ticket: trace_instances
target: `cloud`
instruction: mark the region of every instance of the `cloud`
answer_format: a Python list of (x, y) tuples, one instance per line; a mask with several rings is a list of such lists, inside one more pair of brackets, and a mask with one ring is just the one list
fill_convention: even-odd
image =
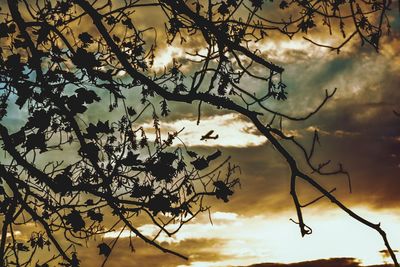
[(296, 63), (303, 62), (312, 58), (322, 58), (327, 56), (330, 54), (328, 49), (318, 47), (303, 39), (295, 38), (290, 40), (286, 39), (275, 38), (277, 39), (268, 39), (268, 41), (262, 41), (257, 43), (251, 44), (253, 49), (257, 49), (267, 58), (275, 62), (279, 62), (281, 64), (291, 64)]
[[(360, 263), (357, 259), (353, 258), (332, 258), (328, 259), (325, 259), (295, 263), (288, 264), (274, 263), (265, 263), (252, 265), (246, 267), (361, 267)], [(387, 265), (383, 265), (381, 266), (385, 266)]]
[(333, 132), (326, 131), (319, 128), (319, 127), (314, 126), (310, 126), (305, 129), (305, 130), (309, 132), (313, 132), (317, 131), (319, 135), (333, 135), (339, 137), (353, 136), (357, 136), (361, 134), (360, 132), (356, 132), (341, 130), (340, 129), (336, 130)]
[(174, 58), (177, 58), (186, 57), (185, 50), (176, 46), (175, 46), (170, 45), (165, 47), (165, 48), (161, 50), (157, 50), (157, 54), (156, 54), (154, 59), (153, 68), (156, 70), (161, 70), (165, 68), (163, 67), (167, 67), (172, 63)]
[[(359, 261), (335, 261), (341, 264), (336, 266), (358, 266), (358, 262), (366, 265), (381, 264), (386, 260), (381, 253), (384, 246), (379, 240), (379, 235), (373, 231), (368, 231), (357, 222), (337, 209), (328, 211), (315, 208), (305, 212), (305, 220), (314, 230), (313, 234), (302, 238), (299, 232), (298, 226), (289, 220), (295, 214), (286, 212), (276, 216), (243, 216), (233, 213), (220, 212), (212, 213), (213, 224), (208, 221), (206, 216), (200, 217), (185, 226), (175, 235), (171, 237), (162, 234), (157, 241), (169, 248), (187, 254), (187, 244), (201, 242), (198, 248), (190, 248), (191, 254), (189, 263), (176, 265), (182, 267), (212, 267), (243, 266), (257, 263), (268, 262), (293, 263), (331, 257), (354, 257)], [(399, 244), (400, 238), (397, 229), (400, 217), (383, 212), (378, 212), (360, 207), (356, 210), (364, 216), (375, 221), (379, 218), (383, 227), (389, 235), (393, 244)], [(154, 236), (156, 232), (152, 225), (144, 225), (138, 228), (149, 237)], [(316, 266), (316, 262), (288, 265), (289, 266), (307, 267)], [(322, 266), (335, 266), (327, 261), (321, 261)], [(203, 255), (215, 255), (208, 258)]]
[[(13, 235), (17, 237), (20, 236), (21, 236), (22, 232), (21, 234), (21, 231), (20, 231), (16, 230), (18, 231), (13, 231)], [(7, 232), (6, 237), (8, 238), (12, 237), (11, 232)]]
[[(226, 147), (244, 147), (259, 146), (266, 143), (266, 138), (258, 133), (253, 124), (246, 121), (237, 114), (226, 114), (201, 118), (200, 125), (197, 125), (197, 119), (193, 118), (182, 119), (168, 122), (162, 121), (160, 126), (162, 137), (167, 138), (167, 132), (183, 131), (178, 136), (181, 141), (187, 146), (198, 146), (213, 147), (217, 146)], [(150, 140), (154, 140), (155, 136), (152, 123), (146, 123), (139, 125), (144, 128)], [(201, 137), (212, 130), (214, 131), (212, 135), (213, 136), (219, 135), (217, 139), (213, 139), (201, 140)], [(181, 144), (177, 139), (174, 144), (177, 145)]]

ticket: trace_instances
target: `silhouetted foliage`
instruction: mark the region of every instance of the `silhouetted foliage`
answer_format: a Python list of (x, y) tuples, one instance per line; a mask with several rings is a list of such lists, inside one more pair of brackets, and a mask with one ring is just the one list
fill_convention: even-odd
[[(54, 262), (67, 266), (80, 266), (78, 244), (122, 227), (141, 239), (163, 251), (185, 258), (177, 252), (162, 247), (158, 242), (142, 234), (135, 226), (135, 218), (146, 215), (160, 232), (172, 235), (199, 213), (209, 209), (202, 203), (205, 196), (215, 197), (227, 203), (238, 180), (234, 171), (238, 168), (225, 161), (210, 170), (210, 164), (222, 157), (219, 150), (206, 155), (187, 150), (185, 146), (171, 146), (180, 133), (172, 132), (162, 140), (159, 115), (165, 117), (174, 112), (167, 103), (172, 101), (198, 104), (198, 123), (201, 119), (201, 103), (237, 112), (249, 119), (287, 161), (291, 172), (291, 191), (298, 216), (298, 222), (302, 236), (311, 232), (303, 220), (301, 209), (308, 205), (300, 205), (295, 188), (297, 178), (303, 179), (354, 218), (379, 232), (396, 265), (396, 259), (379, 225), (370, 223), (351, 211), (307, 174), (299, 169), (294, 158), (283, 145), (286, 140), (301, 149), (312, 172), (323, 175), (347, 174), (341, 167), (334, 171), (324, 171), (329, 162), (315, 165), (311, 161), (318, 135), (314, 136), (312, 148), (309, 152), (291, 136), (285, 136), (277, 120), (304, 120), (316, 113), (334, 93), (327, 93), (321, 104), (310, 115), (294, 117), (272, 110), (267, 103), (287, 100), (290, 95), (282, 77), (283, 68), (270, 62), (253, 45), (272, 34), (282, 34), (290, 38), (324, 27), (336, 37), (335, 27), (339, 27), (343, 40), (335, 47), (322, 45), (338, 52), (355, 37), (379, 50), (379, 40), (388, 21), (386, 14), (390, 2), (383, 1), (320, 1), (298, 0), (266, 3), (262, 0), (192, 1), (176, 0), (146, 1), (36, 0), (8, 0), (0, 12), (0, 121), (0, 134), (5, 157), (0, 164), (0, 218), (4, 222), (1, 229), (0, 258), (3, 266), (47, 266)], [(163, 30), (135, 19), (136, 11), (161, 13), (165, 23), (165, 35), (169, 44), (179, 41), (181, 45), (196, 39), (205, 52), (187, 50), (188, 60), (173, 59), (173, 64), (159, 71), (153, 65)], [(20, 243), (13, 233), (14, 226), (31, 223), (40, 224), (40, 230), (34, 231), (28, 243)], [(144, 127), (136, 127), (138, 121), (150, 109), (156, 140), (149, 140)], [(243, 83), (244, 76), (264, 83), (265, 92), (256, 94)], [(22, 125), (16, 126), (6, 122), (7, 115), (16, 110), (21, 117)], [(103, 242), (98, 245), (99, 254), (108, 258), (117, 239), (112, 245)], [(271, 6), (281, 9), (273, 20), (264, 16), (263, 11)], [(53, 255), (36, 262), (35, 253), (48, 247)], [(131, 104), (125, 100), (133, 93), (138, 103)], [(203, 139), (217, 139), (210, 131)], [(183, 69), (188, 66), (193, 70), (188, 76)], [(179, 226), (172, 231), (165, 227), (172, 224)], [(101, 113), (93, 115), (92, 108)], [(225, 174), (219, 172), (224, 166)]]

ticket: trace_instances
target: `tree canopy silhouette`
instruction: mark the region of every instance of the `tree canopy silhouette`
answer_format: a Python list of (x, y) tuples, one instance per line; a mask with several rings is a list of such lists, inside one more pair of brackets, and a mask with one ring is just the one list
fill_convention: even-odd
[[(308, 37), (303, 37), (314, 44), (337, 52), (356, 39), (378, 50), (380, 37), (390, 29), (386, 13), (390, 5), (388, 0), (283, 0), (278, 2), (259, 0), (223, 0), (219, 1), (181, 0), (127, 0), (121, 1), (99, 0), (9, 0), (0, 7), (0, 134), (4, 156), (0, 165), (0, 218), (2, 222), (0, 249), (1, 266), (47, 266), (54, 262), (67, 266), (80, 266), (76, 244), (121, 227), (162, 251), (186, 258), (178, 252), (169, 250), (139, 231), (135, 219), (145, 215), (163, 233), (172, 235), (199, 213), (209, 209), (203, 202), (203, 197), (215, 197), (227, 202), (238, 182), (237, 167), (229, 162), (230, 158), (221, 159), (221, 151), (212, 151), (207, 155), (201, 155), (182, 146), (171, 146), (179, 137), (179, 132), (170, 132), (167, 139), (161, 139), (160, 120), (174, 112), (168, 103), (175, 102), (197, 105), (199, 124), (203, 104), (236, 112), (249, 119), (287, 162), (291, 173), (290, 191), (297, 214), (297, 223), (303, 236), (312, 233), (304, 221), (302, 209), (325, 197), (355, 219), (379, 233), (396, 266), (400, 266), (381, 226), (362, 218), (344, 205), (327, 189), (313, 179), (312, 174), (328, 175), (341, 174), (348, 175), (341, 165), (335, 171), (327, 170), (329, 162), (314, 164), (312, 159), (319, 134), (314, 135), (311, 149), (307, 149), (292, 136), (284, 134), (282, 120), (303, 121), (317, 112), (334, 94), (336, 89), (329, 90), (312, 113), (293, 116), (276, 111), (270, 105), (288, 99), (288, 89), (283, 80), (284, 68), (275, 64), (257, 50), (257, 43), (281, 35), (292, 38), (300, 34), (306, 36), (313, 31), (327, 31), (338, 44), (332, 45), (319, 44)], [(188, 56), (185, 60), (175, 58), (172, 64), (160, 70), (153, 67), (161, 41), (171, 45), (179, 42)], [(296, 189), (297, 180), (302, 180), (322, 193), (320, 197), (306, 204), (300, 203)], [(40, 225), (40, 230), (33, 232), (28, 243), (19, 242), (12, 229), (30, 222)], [(150, 109), (156, 138), (150, 141), (143, 127), (134, 128), (135, 124)], [(300, 150), (307, 163), (303, 170), (286, 146), (293, 146)], [(263, 84), (265, 91), (257, 94), (242, 81), (250, 78)], [(18, 110), (23, 125), (11, 125), (5, 122), (8, 113)], [(53, 255), (35, 262), (35, 253), (48, 246)], [(106, 260), (112, 251), (113, 245), (101, 243), (97, 247)], [(143, 18), (143, 14), (156, 14), (164, 28), (154, 25)], [(103, 107), (97, 117), (89, 112), (94, 106)], [(137, 103), (126, 102), (127, 95), (134, 95)], [(179, 227), (172, 231), (167, 226), (173, 223)], [(203, 139), (219, 137), (211, 132)]]

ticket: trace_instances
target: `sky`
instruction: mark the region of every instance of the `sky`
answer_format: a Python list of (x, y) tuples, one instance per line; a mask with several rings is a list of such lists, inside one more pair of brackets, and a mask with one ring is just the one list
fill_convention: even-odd
[[(173, 106), (171, 111), (180, 110), (170, 121), (161, 123), (161, 128), (167, 131), (184, 129), (180, 136), (185, 145), (201, 150), (217, 147), (241, 166), (241, 187), (228, 203), (213, 203), (211, 211), (212, 225), (207, 215), (201, 216), (182, 228), (173, 238), (161, 237), (160, 242), (191, 257), (188, 263), (156, 252), (150, 248), (145, 248), (138, 242), (139, 247), (134, 254), (123, 254), (124, 240), (119, 241), (120, 250), (110, 258), (110, 266), (139, 266), (144, 263), (150, 266), (250, 266), (268, 262), (287, 264), (301, 262), (298, 266), (324, 266), (322, 262), (306, 263), (313, 260), (328, 259), (327, 264), (338, 266), (378, 265), (391, 262), (384, 250), (384, 245), (377, 234), (349, 217), (325, 199), (305, 210), (305, 220), (313, 230), (313, 234), (302, 238), (297, 226), (289, 220), (297, 218), (290, 198), (288, 170), (284, 161), (248, 121), (236, 114), (206, 109), (199, 126), (196, 125), (197, 113), (186, 106)], [(319, 177), (318, 181), (330, 188), (337, 188), (335, 194), (347, 205), (373, 222), (380, 222), (396, 250), (400, 249), (399, 181), (400, 175), (400, 136), (399, 119), (393, 113), (399, 106), (400, 94), (398, 90), (400, 65), (399, 19), (398, 14), (391, 12), (393, 35), (384, 38), (380, 52), (360, 46), (359, 42), (352, 43), (339, 54), (313, 45), (300, 38), (293, 40), (279, 39), (259, 45), (260, 50), (271, 59), (285, 67), (285, 76), (289, 94), (288, 101), (275, 107), (289, 114), (306, 114), (322, 100), (326, 89), (330, 91), (337, 87), (337, 92), (321, 111), (306, 121), (300, 123), (284, 122), (285, 131), (297, 137), (299, 141), (306, 145), (311, 143), (313, 131), (319, 129), (321, 144), (317, 149), (317, 159), (323, 161), (331, 159), (334, 164), (341, 162), (350, 173), (354, 191), (349, 193), (346, 176)], [(184, 52), (175, 46), (168, 46), (161, 52), (162, 56), (155, 66), (167, 64), (170, 57), (185, 57)], [(312, 200), (316, 193), (304, 185), (301, 189), (303, 201)], [(215, 140), (200, 141), (201, 136), (212, 129), (220, 137)], [(141, 227), (150, 235), (155, 234), (148, 224)], [(120, 232), (103, 237), (107, 240)], [(258, 85), (249, 80), (249, 87)], [(152, 127), (149, 121), (144, 127)], [(127, 231), (121, 235), (130, 236)]]
[[(314, 260), (327, 259), (326, 264), (334, 266), (360, 266), (384, 264), (390, 262), (383, 243), (377, 234), (349, 217), (324, 199), (305, 210), (305, 220), (313, 230), (313, 234), (302, 238), (296, 225), (290, 219), (297, 219), (289, 193), (288, 168), (284, 161), (250, 122), (236, 114), (205, 107), (199, 127), (196, 125), (197, 113), (191, 106), (171, 104), (172, 118), (161, 122), (162, 135), (174, 130), (183, 130), (180, 136), (185, 145), (197, 151), (209, 151), (215, 148), (221, 149), (224, 155), (231, 155), (233, 161), (241, 166), (241, 185), (227, 204), (210, 200), (212, 224), (207, 214), (201, 215), (172, 237), (161, 236), (159, 242), (190, 257), (188, 262), (162, 253), (137, 241), (135, 253), (129, 252), (128, 243), (129, 231), (123, 232), (115, 250), (109, 260), (108, 266), (144, 266), (205, 267), (246, 266), (264, 263), (278, 263), (287, 264), (303, 262), (297, 266), (324, 266), (321, 262), (307, 263)], [(339, 54), (313, 45), (302, 39), (288, 40), (277, 39), (260, 46), (261, 51), (286, 68), (285, 74), (290, 100), (275, 107), (289, 114), (307, 114), (322, 100), (326, 89), (330, 91), (337, 87), (337, 93), (318, 114), (301, 123), (284, 122), (286, 132), (295, 136), (304, 144), (310, 145), (314, 130), (319, 129), (321, 145), (317, 147), (316, 159), (323, 161), (331, 159), (334, 164), (341, 163), (350, 173), (354, 192), (350, 194), (347, 185), (347, 178), (343, 176), (318, 177), (318, 181), (330, 188), (337, 188), (335, 194), (347, 205), (373, 222), (381, 222), (395, 250), (400, 249), (399, 180), (400, 176), (400, 136), (399, 119), (392, 112), (399, 106), (400, 94), (397, 89), (399, 83), (400, 59), (399, 33), (395, 27), (399, 22), (396, 13), (392, 17), (394, 25), (392, 36), (383, 38), (382, 50), (378, 53), (370, 48), (360, 47), (358, 42), (353, 43)], [(154, 62), (156, 67), (170, 64), (172, 57), (185, 57), (184, 51), (174, 46), (167, 46), (160, 52), (162, 57)], [(311, 201), (317, 194), (306, 186), (301, 186), (302, 201)], [(219, 139), (203, 141), (199, 138), (210, 130), (219, 135)], [(156, 231), (149, 225), (143, 225), (139, 228), (152, 237)], [(84, 255), (95, 265), (100, 261), (97, 255), (88, 252)], [(103, 236), (109, 243), (120, 231)], [(152, 121), (138, 123), (150, 130)], [(249, 80), (249, 86), (257, 86)]]
[[(306, 222), (313, 228), (313, 234), (302, 238), (297, 226), (289, 220), (296, 217), (289, 193), (288, 169), (284, 161), (245, 119), (235, 114), (211, 111), (204, 113), (200, 126), (196, 126), (196, 114), (186, 110), (186, 114), (160, 125), (166, 130), (185, 128), (180, 137), (186, 145), (201, 149), (218, 147), (242, 167), (241, 186), (228, 204), (214, 203), (211, 211), (212, 225), (208, 219), (208, 215), (200, 217), (185, 227), (174, 237), (161, 240), (170, 247), (190, 256), (189, 263), (151, 252), (151, 260), (142, 247), (130, 256), (119, 252), (114, 258), (128, 260), (110, 260), (110, 266), (138, 266), (143, 262), (152, 266), (247, 266), (258, 263), (292, 263), (331, 258), (352, 258), (348, 261), (331, 259), (330, 263), (334, 266), (385, 264), (390, 261), (383, 251), (384, 246), (378, 235), (352, 219), (325, 200), (307, 209), (305, 213)], [(321, 145), (317, 151), (317, 158), (323, 160), (330, 159), (334, 162), (341, 162), (350, 173), (354, 191), (349, 194), (346, 177), (340, 176), (318, 178), (322, 184), (338, 188), (336, 194), (350, 207), (374, 222), (381, 222), (395, 250), (400, 248), (398, 180), (400, 176), (400, 136), (399, 119), (391, 112), (399, 106), (400, 95), (398, 91), (400, 63), (398, 31), (394, 31), (391, 37), (385, 37), (382, 49), (379, 53), (355, 43), (338, 55), (325, 49), (316, 47), (304, 40), (280, 40), (259, 47), (271, 58), (286, 67), (285, 77), (288, 84), (289, 100), (277, 109), (294, 114), (305, 114), (323, 98), (325, 89), (339, 88), (337, 93), (317, 115), (302, 123), (286, 123), (287, 131), (296, 136), (303, 144), (310, 144), (315, 128), (320, 131)], [(177, 47), (169, 46), (158, 64), (165, 64), (170, 56), (184, 56)], [(200, 141), (200, 137), (212, 128), (219, 137), (215, 140)], [(315, 193), (304, 185), (303, 201), (312, 200)], [(398, 15), (393, 15), (394, 25), (398, 24)], [(152, 234), (151, 227), (142, 226)], [(176, 107), (184, 110), (188, 107)], [(316, 266), (324, 266), (318, 262)]]
[[(110, 267), (146, 266), (163, 267), (185, 267), (272, 266), (268, 263), (281, 263), (273, 266), (317, 267), (332, 266), (341, 267), (378, 265), (390, 263), (390, 259), (384, 251), (385, 247), (379, 235), (353, 219), (324, 199), (304, 209), (305, 222), (314, 230), (311, 235), (301, 237), (298, 226), (289, 219), (296, 219), (296, 212), (289, 193), (289, 171), (286, 162), (249, 121), (237, 114), (204, 105), (200, 125), (197, 125), (197, 107), (182, 104), (170, 103), (171, 117), (161, 122), (162, 135), (166, 137), (166, 132), (183, 130), (179, 136), (181, 141), (192, 150), (203, 152), (220, 150), (241, 168), (241, 183), (228, 203), (211, 199), (207, 200), (212, 207), (209, 214), (201, 214), (172, 237), (160, 236), (158, 240), (162, 245), (188, 256), (188, 262), (161, 252), (134, 238), (134, 252), (129, 249), (129, 233), (126, 229), (122, 234), (106, 265)], [(306, 114), (314, 109), (322, 100), (327, 89), (330, 93), (337, 87), (337, 92), (317, 114), (303, 122), (283, 122), (285, 133), (293, 135), (304, 145), (310, 146), (315, 129), (319, 131), (321, 144), (317, 146), (315, 162), (331, 160), (334, 165), (341, 163), (350, 174), (353, 191), (349, 193), (347, 177), (341, 175), (316, 177), (317, 181), (328, 188), (336, 188), (334, 195), (355, 211), (374, 222), (380, 222), (398, 256), (400, 249), (400, 144), (400, 117), (396, 117), (392, 110), (400, 110), (400, 38), (400, 19), (397, 9), (398, 2), (393, 2), (394, 7), (389, 16), (392, 24), (392, 35), (383, 37), (379, 53), (369, 47), (361, 47), (359, 41), (352, 42), (338, 54), (327, 49), (315, 46), (299, 36), (293, 40), (281, 37), (271, 38), (256, 45), (263, 55), (275, 63), (285, 67), (285, 79), (290, 97), (286, 102), (272, 103), (273, 108), (288, 114)], [(100, 266), (103, 259), (95, 245), (101, 240), (111, 242), (120, 232), (116, 230), (89, 242), (87, 246), (79, 248), (82, 267)], [(184, 49), (177, 44), (168, 45), (160, 42), (153, 67), (161, 69), (171, 64), (173, 58), (188, 59)], [(305, 184), (300, 184), (299, 190), (303, 203), (320, 196)], [(149, 237), (154, 236), (155, 230), (151, 225), (143, 224), (138, 228)], [(337, 39), (316, 32), (313, 36), (317, 40), (335, 43)], [(203, 141), (200, 137), (212, 129), (218, 135), (218, 139)], [(142, 126), (150, 131), (153, 122), (145, 119), (136, 123), (135, 127)], [(301, 168), (305, 168), (298, 150), (288, 147), (299, 160)], [(250, 90), (261, 90), (256, 82), (247, 80)], [(5, 119), (18, 122), (20, 114), (12, 113)], [(94, 106), (89, 114), (98, 112), (100, 107)], [(160, 23), (144, 17), (145, 22)], [(176, 141), (175, 146), (180, 146), (181, 142)], [(137, 15), (146, 17), (149, 13)]]

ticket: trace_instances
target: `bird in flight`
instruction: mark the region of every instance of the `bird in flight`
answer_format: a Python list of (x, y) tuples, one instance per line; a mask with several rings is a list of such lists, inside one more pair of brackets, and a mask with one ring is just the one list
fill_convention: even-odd
[(219, 137), (218, 134), (214, 136), (211, 135), (214, 133), (214, 130), (210, 130), (209, 132), (202, 136), (200, 140), (204, 140), (207, 141), (209, 139), (217, 139)]

